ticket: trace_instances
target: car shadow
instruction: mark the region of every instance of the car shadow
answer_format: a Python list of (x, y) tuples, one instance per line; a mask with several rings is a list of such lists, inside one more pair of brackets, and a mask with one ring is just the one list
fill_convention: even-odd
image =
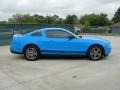
[(84, 56), (52, 56), (46, 55), (48, 56), (43, 56), (39, 59), (45, 60), (43, 59), (52, 60), (84, 60), (88, 59)]
[[(41, 56), (37, 61), (42, 60), (90, 60), (88, 59), (84, 56), (55, 56), (51, 55), (53, 56), (49, 55), (43, 55), (45, 56)], [(19, 55), (18, 55), (14, 57), (16, 60), (27, 60), (23, 57), (25, 56)]]

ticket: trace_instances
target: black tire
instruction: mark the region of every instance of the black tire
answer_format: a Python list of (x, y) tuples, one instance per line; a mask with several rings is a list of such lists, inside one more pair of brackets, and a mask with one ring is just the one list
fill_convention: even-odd
[(25, 46), (24, 52), (24, 56), (27, 60), (31, 61), (35, 61), (36, 60), (40, 57), (40, 53), (39, 49), (35, 46), (27, 46), (26, 48)]
[(93, 45), (95, 46), (90, 47), (87, 54), (88, 58), (94, 61), (97, 61), (103, 58), (104, 54), (104, 51), (102, 47), (98, 45)]

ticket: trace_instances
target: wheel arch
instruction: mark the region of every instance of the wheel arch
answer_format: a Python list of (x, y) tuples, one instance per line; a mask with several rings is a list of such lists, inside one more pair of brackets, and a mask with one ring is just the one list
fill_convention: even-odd
[(26, 48), (29, 46), (33, 46), (37, 48), (40, 53), (40, 48), (35, 44), (29, 44), (25, 45), (22, 51), (23, 51), (24, 54)]
[(92, 46), (91, 44), (87, 50), (86, 57), (88, 54), (90, 49), (95, 46), (99, 46), (103, 51), (103, 55), (105, 55), (105, 50), (103, 46), (99, 44), (92, 44)]

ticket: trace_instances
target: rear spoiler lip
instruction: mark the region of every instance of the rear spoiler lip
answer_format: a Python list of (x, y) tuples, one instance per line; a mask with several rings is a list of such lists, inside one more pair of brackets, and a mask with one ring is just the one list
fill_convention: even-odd
[(12, 36), (14, 37), (22, 37), (22, 34), (16, 34), (14, 35)]

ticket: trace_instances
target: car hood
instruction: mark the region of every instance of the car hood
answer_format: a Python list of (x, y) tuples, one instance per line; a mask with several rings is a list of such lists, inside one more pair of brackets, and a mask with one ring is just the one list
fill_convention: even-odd
[(94, 36), (79, 36), (81, 38), (82, 37), (82, 39), (86, 39), (92, 41), (102, 41), (110, 43), (108, 40), (98, 37)]

